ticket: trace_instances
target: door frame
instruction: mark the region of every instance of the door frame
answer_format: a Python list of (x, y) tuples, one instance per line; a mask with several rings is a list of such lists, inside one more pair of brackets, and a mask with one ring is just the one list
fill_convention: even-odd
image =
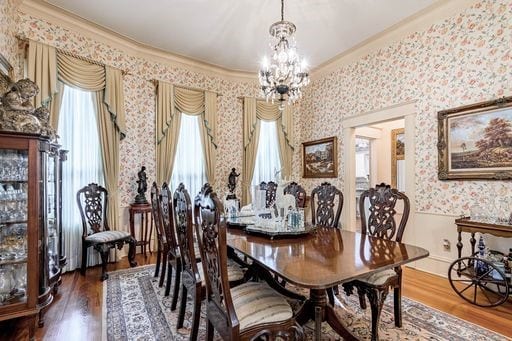
[[(342, 121), (343, 137), (343, 152), (344, 184), (345, 206), (342, 213), (342, 225), (344, 229), (355, 231), (356, 223), (356, 212), (355, 169), (355, 129), (359, 127), (372, 125), (388, 121), (400, 119), (404, 119), (405, 123), (405, 182), (405, 191), (410, 200), (411, 208), (408, 222), (414, 227), (416, 208), (415, 196), (416, 191), (415, 152), (415, 130), (417, 109), (415, 101), (412, 101), (388, 107), (346, 118)], [(404, 242), (415, 243), (414, 235), (412, 230), (404, 234)]]

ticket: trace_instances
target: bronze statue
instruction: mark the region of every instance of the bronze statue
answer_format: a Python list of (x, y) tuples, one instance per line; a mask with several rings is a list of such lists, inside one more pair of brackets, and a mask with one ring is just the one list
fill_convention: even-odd
[(136, 181), (138, 185), (137, 193), (138, 193), (135, 198), (135, 203), (138, 204), (148, 204), (148, 202), (145, 196), (145, 194), (147, 190), (147, 177), (145, 172), (146, 168), (145, 166), (142, 166), (140, 171), (137, 173), (138, 177), (138, 180)]
[(49, 126), (49, 111), (44, 107), (40, 107), (35, 109), (31, 103), (31, 99), (39, 93), (39, 88), (34, 82), (28, 79), (22, 79), (10, 85), (7, 92), (2, 95), (0, 99), (0, 130), (12, 131), (35, 134), (40, 134), (52, 138), (56, 138), (55, 130)]
[(230, 200), (231, 199), (236, 199), (235, 188), (236, 190), (237, 178), (239, 177), (240, 173), (237, 174), (235, 168), (232, 168), (231, 172), (228, 177), (228, 186), (229, 192), (230, 192), (226, 198), (226, 199)]

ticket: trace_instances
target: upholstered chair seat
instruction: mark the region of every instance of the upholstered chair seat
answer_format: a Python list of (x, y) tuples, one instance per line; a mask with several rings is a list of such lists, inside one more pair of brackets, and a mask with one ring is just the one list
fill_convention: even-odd
[(396, 271), (392, 269), (388, 269), (386, 270), (380, 271), (373, 273), (364, 275), (357, 278), (358, 281), (361, 282), (365, 283), (369, 285), (379, 286), (384, 284), (385, 283), (390, 279), (396, 277), (397, 275)]
[(273, 323), (285, 321), (292, 318), (293, 314), (291, 307), (284, 297), (277, 293), (266, 284), (257, 282), (247, 282), (231, 289), (231, 294), (235, 311), (239, 321), (241, 332), (249, 327), (266, 323)]
[[(228, 260), (228, 268), (227, 266), (228, 273), (228, 277), (230, 282), (238, 282), (244, 280), (245, 273), (246, 271), (239, 265), (233, 261), (229, 259)], [(199, 273), (202, 286), (206, 285), (205, 284), (204, 278), (204, 270), (202, 265), (199, 261), (197, 264), (198, 270)]]
[(129, 233), (125, 231), (102, 231), (104, 232), (99, 232), (85, 237), (85, 240), (91, 243), (103, 243), (112, 242), (126, 238), (130, 236), (130, 233)]

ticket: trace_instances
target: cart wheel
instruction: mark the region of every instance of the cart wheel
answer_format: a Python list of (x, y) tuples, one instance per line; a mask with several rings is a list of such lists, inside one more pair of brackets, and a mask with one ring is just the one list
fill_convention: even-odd
[(448, 272), (448, 276), (451, 286), (456, 293), (465, 300), (478, 306), (485, 307), (491, 307), (500, 305), (508, 299), (509, 293), (509, 284), (503, 272), (497, 268), (490, 262), (486, 260), (474, 257), (462, 257), (453, 262), (450, 266)]

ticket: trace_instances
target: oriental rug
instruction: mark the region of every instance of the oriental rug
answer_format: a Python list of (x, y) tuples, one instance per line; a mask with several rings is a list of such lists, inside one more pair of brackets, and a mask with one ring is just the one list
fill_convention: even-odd
[[(102, 321), (103, 340), (113, 341), (118, 340), (188, 340), (191, 326), (191, 305), (187, 306), (184, 328), (176, 330), (177, 310), (171, 312), (171, 296), (164, 297), (164, 288), (158, 288), (158, 279), (154, 277), (154, 265), (135, 268), (110, 272), (109, 279), (104, 282), (103, 292)], [(381, 340), (495, 340), (506, 340), (506, 337), (439, 311), (407, 298), (402, 297), (403, 327), (399, 328), (394, 326), (392, 292), (389, 294), (382, 312), (379, 334)], [(371, 315), (369, 307), (365, 310), (360, 310), (357, 295), (346, 296), (340, 291), (339, 298), (349, 310), (340, 308), (336, 310), (341, 319), (352, 333), (362, 340), (370, 340)], [(342, 340), (326, 323), (322, 323), (323, 340)], [(205, 314), (203, 308), (199, 330), (199, 340), (205, 340)], [(304, 327), (308, 340), (313, 340), (314, 326), (311, 321)], [(298, 308), (299, 302), (290, 301), (293, 307)]]

